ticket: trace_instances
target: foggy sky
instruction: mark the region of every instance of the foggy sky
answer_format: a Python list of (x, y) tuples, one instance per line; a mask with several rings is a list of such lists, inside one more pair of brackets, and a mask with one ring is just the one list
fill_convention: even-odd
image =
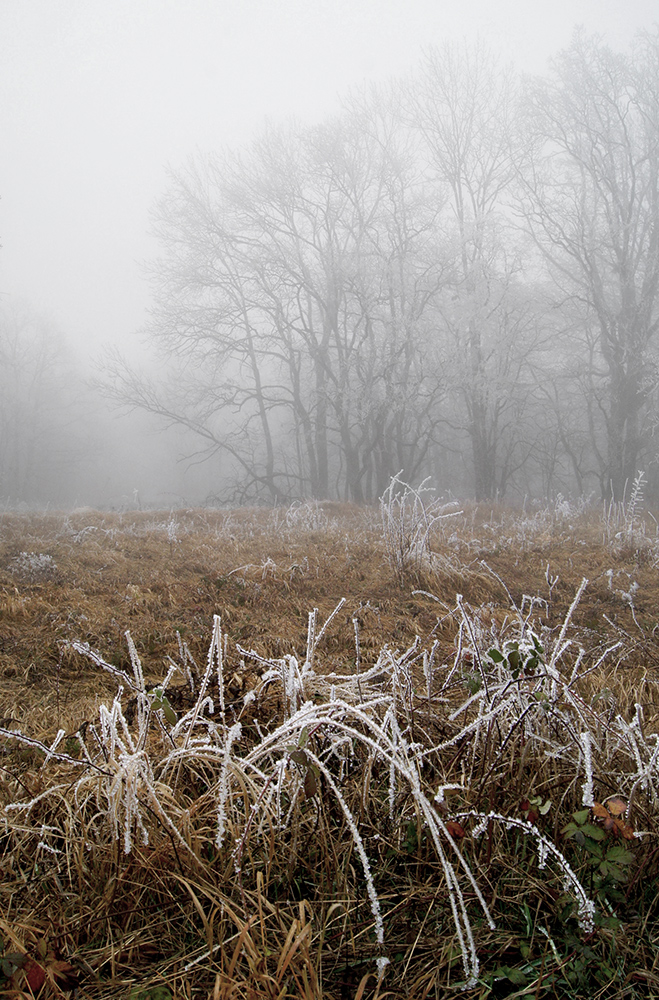
[(140, 263), (157, 249), (147, 235), (150, 207), (167, 186), (167, 164), (176, 170), (197, 152), (245, 142), (267, 118), (277, 121), (293, 115), (305, 120), (319, 120), (336, 108), (339, 95), (366, 79), (381, 80), (414, 69), (424, 47), (448, 40), (479, 37), (527, 72), (544, 72), (547, 58), (568, 42), (576, 22), (603, 34), (616, 48), (626, 43), (638, 27), (649, 27), (657, 15), (656, 0), (461, 0), (452, 4), (437, 0), (0, 0), (0, 295), (19, 295), (49, 315), (84, 355), (95, 355), (103, 343), (114, 342), (129, 350), (144, 319), (149, 298)]

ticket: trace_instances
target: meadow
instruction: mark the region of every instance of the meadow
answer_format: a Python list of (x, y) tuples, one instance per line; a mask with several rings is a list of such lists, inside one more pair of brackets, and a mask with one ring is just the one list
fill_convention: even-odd
[(659, 998), (659, 532), (637, 486), (626, 503), (610, 506), (557, 500), (520, 509), (444, 502), (395, 482), (378, 509), (312, 501), (274, 509), (16, 513), (0, 514), (0, 995), (19, 997), (246, 1000), (484, 997)]

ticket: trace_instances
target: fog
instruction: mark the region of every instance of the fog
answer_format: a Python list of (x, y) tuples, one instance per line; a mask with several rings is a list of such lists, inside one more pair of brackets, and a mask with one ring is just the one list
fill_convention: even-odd
[[(420, 116), (410, 132), (409, 109), (381, 111), (366, 83), (397, 94), (428, 69), (428, 52), (488, 52), (502, 73), (509, 61), (517, 74), (548, 74), (549, 60), (571, 45), (576, 24), (623, 54), (639, 29), (652, 29), (656, 0), (588, 0), (550, 3), (416, 0), (139, 0), (24, 0), (0, 5), (0, 502), (6, 505), (177, 506), (208, 501), (284, 501), (307, 494), (371, 501), (401, 467), (410, 478), (429, 476), (443, 492), (482, 497), (568, 492), (619, 496), (641, 466), (656, 486), (654, 300), (643, 305), (642, 363), (615, 397), (613, 371), (597, 361), (598, 330), (621, 323), (614, 302), (603, 319), (595, 302), (577, 316), (579, 267), (568, 290), (550, 239), (554, 203), (527, 202), (528, 219), (544, 217), (544, 229), (479, 247), (488, 264), (487, 289), (498, 303), (495, 321), (462, 264), (448, 175), (442, 179), (426, 97), (415, 105)], [(393, 313), (383, 314), (382, 265), (371, 252), (340, 293), (345, 336), (364, 331), (346, 372), (336, 366), (342, 348), (336, 327), (336, 354), (313, 355), (324, 317), (292, 317), (293, 299), (279, 302), (289, 334), (268, 305), (299, 248), (274, 234), (275, 196), (255, 216), (261, 181), (285, 177), (286, 168), (272, 136), (285, 136), (295, 164), (310, 163), (302, 180), (322, 201), (323, 179), (313, 163), (322, 129), (327, 137), (338, 119), (341, 150), (331, 162), (337, 177), (357, 148), (387, 176), (395, 161), (406, 181), (399, 209), (416, 213), (427, 240), (402, 262), (420, 304), (401, 347), (391, 333)], [(179, 238), (195, 249), (198, 275), (218, 249), (189, 213), (205, 199), (222, 217), (225, 256), (250, 271), (239, 291), (251, 315), (239, 330), (231, 316), (237, 288), (221, 281), (183, 286)], [(406, 396), (387, 444), (368, 438), (393, 390), (390, 375), (373, 360), (409, 348), (405, 387), (397, 368), (395, 391)], [(459, 357), (474, 358), (473, 323), (480, 324), (481, 377), (490, 395), (453, 397)], [(486, 223), (499, 231), (518, 217), (524, 196), (517, 191), (499, 199)], [(407, 136), (364, 146), (357, 120), (395, 129)], [(227, 148), (260, 177), (251, 187), (227, 159)], [(388, 208), (373, 201), (374, 227), (390, 234)], [(247, 233), (260, 246), (247, 263), (236, 250)], [(443, 272), (421, 290), (424, 255)], [(317, 389), (320, 370), (342, 392)], [(538, 391), (550, 370), (556, 392)], [(456, 308), (467, 286), (472, 287), (471, 305)], [(640, 400), (618, 414), (624, 393)], [(303, 293), (323, 298), (310, 278)], [(430, 219), (428, 198), (445, 214)], [(199, 311), (203, 303), (207, 333), (200, 335)], [(523, 374), (513, 368), (521, 356), (529, 360)], [(363, 252), (363, 240), (352, 247), (350, 261)], [(262, 276), (277, 261), (277, 280)], [(637, 354), (639, 339), (620, 348)], [(491, 386), (506, 384), (493, 402)], [(658, 73), (649, 53), (646, 73)], [(639, 122), (656, 112), (639, 109)]]

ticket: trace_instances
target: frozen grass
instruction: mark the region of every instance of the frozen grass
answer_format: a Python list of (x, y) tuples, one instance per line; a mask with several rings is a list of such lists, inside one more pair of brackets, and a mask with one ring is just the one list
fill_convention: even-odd
[[(176, 997), (442, 997), (462, 988), (464, 996), (557, 996), (648, 997), (658, 980), (656, 899), (659, 754), (652, 565), (635, 550), (613, 548), (602, 512), (559, 504), (532, 511), (472, 508), (423, 530), (424, 559), (398, 572), (375, 512), (299, 505), (287, 512), (206, 512), (25, 518), (10, 514), (0, 521), (1, 668), (0, 747), (1, 925), (6, 972), (17, 986), (45, 977), (44, 993), (80, 989), (89, 997), (130, 996), (166, 1000)], [(58, 580), (16, 582), (10, 566), (20, 552), (48, 549), (58, 565)]]
[(451, 560), (438, 550), (432, 548), (432, 542), (447, 519), (453, 518), (460, 515), (455, 502), (444, 502), (434, 495), (434, 490), (427, 486), (425, 481), (415, 488), (401, 480), (400, 474), (392, 478), (388, 488), (380, 499), (380, 510), (382, 522), (382, 534), (389, 565), (401, 587), (410, 579), (430, 574), (440, 565), (442, 569), (452, 569)]
[(10, 563), (8, 568), (11, 574), (21, 580), (32, 582), (46, 581), (56, 576), (57, 572), (57, 565), (51, 556), (45, 553), (27, 552), (20, 552)]

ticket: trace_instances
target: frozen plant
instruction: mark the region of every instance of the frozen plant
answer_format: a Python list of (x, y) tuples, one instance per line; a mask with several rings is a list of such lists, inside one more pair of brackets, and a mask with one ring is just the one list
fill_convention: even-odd
[(388, 562), (400, 585), (404, 584), (406, 576), (410, 573), (418, 575), (421, 571), (432, 568), (432, 555), (430, 547), (430, 538), (433, 528), (445, 519), (459, 514), (454, 501), (446, 503), (434, 496), (434, 490), (426, 485), (427, 478), (415, 489), (402, 480), (399, 474), (393, 477), (379, 501), (383, 536)]
[(305, 501), (293, 501), (285, 512), (284, 519), (287, 528), (305, 531), (325, 531), (329, 525), (329, 518), (317, 500), (309, 500)]
[(560, 493), (558, 493), (556, 497), (555, 506), (555, 511), (557, 516), (565, 520), (574, 517), (574, 512), (572, 506), (569, 500)]
[[(635, 795), (654, 796), (658, 778), (659, 740), (645, 732), (640, 707), (631, 723), (598, 714), (577, 691), (580, 679), (603, 660), (586, 666), (584, 654), (567, 632), (585, 585), (583, 581), (556, 637), (541, 628), (517, 607), (506, 624), (498, 627), (458, 598), (452, 616), (461, 623), (455, 662), (444, 665), (436, 639), (424, 645), (418, 638), (402, 651), (384, 645), (374, 663), (365, 662), (366, 650), (353, 623), (358, 671), (328, 674), (319, 668), (319, 647), (331, 624), (341, 619), (342, 601), (320, 627), (316, 608), (309, 613), (305, 656), (270, 658), (236, 646), (239, 655), (261, 665), (263, 682), (241, 708), (224, 703), (226, 645), (219, 616), (215, 616), (205, 668), (198, 671), (184, 643), (179, 640), (180, 665), (170, 660), (167, 674), (157, 688), (147, 689), (139, 656), (127, 634), (132, 673), (107, 664), (100, 655), (79, 642), (71, 646), (118, 680), (120, 688), (110, 707), (101, 705), (98, 722), (79, 735), (80, 757), (61, 753), (62, 732), (50, 746), (1, 728), (0, 735), (42, 749), (48, 766), (71, 765), (77, 774), (5, 809), (5, 815), (19, 815), (24, 830), (31, 821), (41, 844), (48, 845), (43, 816), (52, 828), (56, 808), (47, 802), (40, 816), (38, 804), (68, 788), (76, 803), (67, 820), (74, 843), (121, 842), (128, 853), (163, 829), (182, 859), (196, 865), (209, 844), (234, 871), (234, 883), (246, 911), (253, 896), (247, 882), (261, 863), (273, 865), (278, 849), (293, 870), (317, 814), (328, 829), (336, 814), (361, 867), (377, 950), (377, 970), (382, 973), (386, 963), (387, 919), (379, 900), (378, 873), (362, 830), (388, 820), (399, 837), (411, 815), (437, 862), (437, 875), (453, 916), (467, 986), (477, 983), (479, 963), (470, 907), (479, 905), (489, 927), (494, 924), (474, 870), (461, 850), (459, 818), (473, 820), (477, 831), (492, 822), (515, 829), (536, 842), (541, 868), (549, 859), (577, 900), (582, 929), (592, 930), (593, 905), (560, 850), (533, 823), (499, 812), (470, 811), (468, 802), (451, 819), (446, 793), (454, 789), (477, 797), (479, 777), (510, 763), (503, 755), (523, 746), (522, 753), (572, 763), (574, 776), (584, 776), (584, 801), (595, 798), (595, 784), (614, 759), (632, 761), (616, 781), (627, 788), (630, 807)], [(167, 699), (175, 670), (189, 678), (190, 706), (177, 715)], [(461, 747), (462, 783), (444, 769), (448, 747)], [(469, 692), (443, 710), (444, 695), (459, 684)], [(132, 720), (120, 702), (127, 687), (136, 700)], [(361, 783), (356, 796), (351, 774)]]
[(49, 555), (44, 553), (28, 552), (23, 551), (10, 562), (9, 569), (13, 574), (31, 582), (53, 579), (57, 572), (57, 566), (53, 558)]
[(590, 808), (594, 805), (593, 782), (593, 772), (592, 763), (591, 742), (592, 738), (589, 730), (586, 730), (580, 734), (580, 739), (583, 750), (583, 757), (585, 773), (585, 781), (582, 786), (583, 795), (582, 798), (582, 805), (586, 807)]
[(170, 546), (170, 553), (173, 548), (173, 546), (177, 544), (179, 540), (178, 535), (179, 524), (174, 514), (172, 513), (166, 525), (167, 536)]
[(481, 836), (493, 820), (510, 829), (520, 830), (524, 835), (533, 837), (537, 841), (538, 851), (538, 864), (540, 869), (544, 868), (550, 855), (556, 862), (563, 876), (564, 887), (566, 891), (572, 891), (576, 897), (580, 929), (585, 936), (591, 934), (594, 929), (595, 905), (589, 897), (579, 879), (563, 854), (534, 824), (522, 819), (502, 815), (493, 811), (486, 813), (470, 811), (462, 813), (458, 813), (456, 819), (475, 819), (479, 821), (473, 832), (474, 837)]
[(646, 481), (644, 472), (639, 471), (632, 484), (629, 497), (625, 494), (620, 502), (612, 501), (604, 506), (604, 514), (603, 518), (605, 538), (611, 546), (615, 552), (629, 550), (638, 553), (652, 549), (653, 545), (651, 539), (647, 537), (645, 523), (641, 515), (644, 504), (644, 489)]

